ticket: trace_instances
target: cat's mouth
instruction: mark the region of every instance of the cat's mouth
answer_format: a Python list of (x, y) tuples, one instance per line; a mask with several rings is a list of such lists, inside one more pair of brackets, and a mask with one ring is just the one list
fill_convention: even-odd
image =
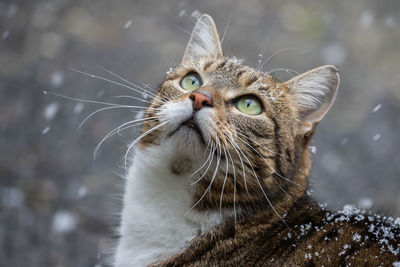
[(193, 118), (190, 118), (182, 123), (177, 129), (170, 134), (170, 136), (177, 132), (177, 131), (183, 127), (189, 128), (189, 130), (193, 131), (199, 136), (201, 141), (204, 143), (205, 143), (202, 133), (198, 125)]

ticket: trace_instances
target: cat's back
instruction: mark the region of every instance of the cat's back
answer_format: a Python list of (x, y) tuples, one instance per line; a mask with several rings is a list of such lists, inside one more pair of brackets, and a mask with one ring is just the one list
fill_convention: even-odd
[(292, 210), (293, 221), (286, 221), (286, 225), (280, 221), (272, 223), (268, 221), (263, 222), (263, 214), (261, 213), (248, 222), (236, 226), (232, 224), (216, 229), (208, 235), (197, 237), (185, 251), (161, 263), (162, 266), (241, 266), (245, 261), (247, 266), (395, 266), (400, 263), (400, 221), (387, 217), (369, 214), (351, 205), (345, 206), (342, 210), (333, 213), (325, 210), (314, 204), (308, 204), (307, 207), (299, 207)]

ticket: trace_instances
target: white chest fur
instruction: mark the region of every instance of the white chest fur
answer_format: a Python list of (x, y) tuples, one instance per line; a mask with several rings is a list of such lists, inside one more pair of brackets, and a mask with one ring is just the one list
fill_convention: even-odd
[(170, 164), (171, 144), (166, 144), (162, 147), (150, 148), (136, 151), (133, 164), (130, 169), (125, 190), (124, 203), (120, 233), (121, 236), (116, 255), (116, 267), (137, 266), (144, 266), (175, 254), (184, 249), (195, 236), (209, 232), (212, 228), (221, 223), (222, 219), (219, 212), (207, 212), (201, 213), (194, 211), (188, 212), (193, 204), (193, 185), (189, 185), (192, 181), (188, 176), (176, 175), (170, 171)]

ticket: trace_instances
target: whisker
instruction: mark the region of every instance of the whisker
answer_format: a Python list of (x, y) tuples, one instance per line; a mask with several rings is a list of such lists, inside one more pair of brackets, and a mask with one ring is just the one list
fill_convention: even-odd
[(282, 187), (274, 177), (272, 177), (274, 181), (278, 186), (281, 190), (282, 191), (290, 198), (297, 203), (299, 202), (291, 196), (287, 191), (282, 188)]
[(119, 96), (114, 96), (112, 97), (119, 98), (127, 98), (136, 100), (144, 103), (150, 104), (153, 102), (151, 101), (150, 101), (136, 97), (127, 95), (117, 95)]
[(212, 177), (209, 185), (203, 194), (200, 198), (186, 213), (187, 215), (196, 205), (197, 207), (197, 204), (201, 202), (201, 201), (210, 189), (212, 185), (217, 173), (219, 169), (219, 166), (221, 158), (221, 147), (219, 142), (218, 144), (219, 150), (217, 152), (218, 155), (216, 156), (218, 157), (216, 166)]
[[(83, 75), (90, 76), (88, 77), (99, 79), (110, 83), (116, 85), (126, 88), (138, 93), (142, 93), (141, 91), (125, 84), (120, 83), (103, 77), (85, 72), (72, 68), (68, 68), (73, 71), (74, 71)], [(149, 95), (150, 95), (154, 98), (159, 100), (160, 101), (165, 101), (161, 99), (160, 99), (154, 94), (150, 92), (149, 91)], [(142, 90), (144, 89), (136, 85), (134, 86)]]
[(281, 219), (283, 223), (287, 226), (286, 222), (283, 219), (276, 210), (272, 204), (272, 203), (268, 197), (260, 182), (258, 177), (250, 161), (244, 153), (240, 150), (240, 151), (245, 159), (246, 159), (255, 176), (259, 186), (262, 191), (262, 192), (268, 203), (276, 215)]
[(266, 38), (266, 43), (263, 50), (262, 49), (261, 57), (258, 61), (256, 69), (256, 72), (252, 74), (255, 75), (260, 69), (261, 63), (263, 59), (264, 55), (265, 54), (267, 49), (269, 45), (270, 39), (270, 34), (271, 32), (269, 31)]
[(165, 125), (170, 121), (168, 120), (164, 122), (159, 124), (160, 125), (155, 126), (148, 130), (144, 133), (142, 134), (129, 145), (127, 150), (125, 154), (125, 171), (127, 171), (127, 158), (129, 153), (133, 146), (137, 144), (141, 139), (150, 133), (160, 128)]
[(129, 107), (112, 106), (111, 107), (107, 107), (101, 108), (95, 111), (90, 114), (81, 122), (76, 131), (76, 135), (78, 132), (85, 123), (92, 117), (96, 114), (102, 111), (107, 110), (114, 109), (127, 108)]
[[(103, 67), (99, 66), (97, 67), (108, 73), (129, 84), (130, 85), (142, 90), (147, 93), (152, 94), (154, 96), (155, 96), (154, 92), (150, 92), (142, 87), (122, 77), (107, 69)], [(152, 90), (155, 91), (154, 89), (149, 87), (150, 86), (145, 85), (142, 83), (145, 87), (146, 86)]]
[[(98, 152), (102, 144), (109, 138), (115, 134), (121, 132), (119, 131), (134, 127), (141, 124), (145, 121), (148, 121), (158, 119), (157, 117), (149, 117), (151, 118), (136, 119), (138, 120), (129, 121), (125, 123), (122, 124), (111, 131), (106, 135), (105, 135), (99, 143), (95, 148), (94, 153), (94, 162), (95, 160)], [(133, 125), (128, 126), (130, 127), (121, 128), (132, 123), (136, 123)]]
[(222, 216), (222, 208), (223, 194), (225, 186), (227, 179), (229, 167), (229, 162), (226, 157), (227, 156), (226, 149), (225, 145), (223, 143), (222, 145), (224, 152), (226, 164), (226, 168), (224, 180), (221, 191), (220, 200), (220, 216)]
[(240, 149), (239, 146), (234, 144), (234, 140), (230, 138), (227, 134), (225, 134), (228, 140), (232, 146), (239, 157), (239, 158), (241, 162), (243, 174), (243, 178), (245, 186), (246, 192), (250, 195), (249, 191), (248, 190), (246, 176), (245, 172), (244, 163), (241, 156), (238, 151), (237, 149), (241, 150)]
[(188, 18), (194, 23), (198, 22), (191, 16), (185, 13), (184, 15)]
[(293, 77), (293, 75), (289, 72), (292, 72), (296, 74), (297, 75), (301, 74), (300, 73), (294, 70), (286, 68), (277, 68), (270, 71), (267, 71), (268, 74), (273, 73), (279, 71), (284, 71), (288, 73)]
[(263, 145), (262, 145), (253, 139), (244, 134), (245, 132), (243, 130), (237, 129), (237, 133), (239, 134), (248, 140), (255, 143), (256, 144), (269, 152), (279, 155), (285, 158), (286, 159), (290, 159), (287, 156), (280, 153), (274, 151)]
[(234, 162), (230, 153), (229, 150), (226, 150), (231, 162), (232, 166), (234, 181), (234, 191), (233, 204), (234, 214), (234, 218), (235, 228), (236, 226), (237, 219), (236, 212), (236, 175)]
[(233, 10), (232, 10), (228, 18), (228, 20), (223, 33), (220, 44), (221, 44), (221, 48), (222, 47), (225, 36), (230, 25), (231, 20), (232, 16)]
[[(211, 149), (209, 155), (206, 160), (203, 164), (203, 165), (190, 175), (190, 177), (192, 177), (198, 172), (206, 165), (214, 151), (212, 146), (212, 152)], [(199, 181), (200, 179), (195, 182), (190, 185), (193, 185)]]
[(239, 139), (252, 149), (255, 152), (264, 160), (272, 171), (277, 174), (277, 175), (285, 180), (298, 186), (300, 186), (301, 185), (297, 183), (293, 181), (292, 181), (284, 176), (277, 172), (265, 158), (260, 153), (244, 140), (237, 136), (238, 140)]
[(117, 106), (123, 108), (121, 107), (132, 108), (145, 109), (162, 110), (159, 108), (152, 108), (141, 106), (123, 105), (115, 103), (112, 103), (99, 101), (84, 99), (76, 98), (64, 95), (49, 91), (42, 91), (46, 94), (53, 95), (66, 99), (80, 102), (89, 103), (106, 105), (111, 106)]
[(187, 33), (190, 37), (192, 33), (191, 32), (180, 27), (176, 25), (172, 25), (173, 27), (184, 32), (185, 33)]
[(264, 60), (262, 64), (261, 64), (259, 69), (262, 70), (263, 67), (265, 63), (266, 63), (275, 56), (285, 51), (292, 50), (303, 50), (303, 49), (296, 47), (286, 47), (288, 48), (281, 49), (274, 53), (265, 60)]
[(213, 151), (212, 149), (211, 156), (212, 154), (211, 159), (209, 165), (207, 167), (206, 171), (202, 174), (200, 178), (199, 178), (194, 182), (189, 185), (194, 185), (202, 179), (207, 173), (212, 163), (214, 157), (215, 149), (216, 151), (216, 146), (213, 146)]

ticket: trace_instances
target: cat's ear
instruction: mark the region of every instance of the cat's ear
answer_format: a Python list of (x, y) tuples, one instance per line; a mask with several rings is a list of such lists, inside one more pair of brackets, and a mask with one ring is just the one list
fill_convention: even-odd
[(293, 96), (299, 112), (301, 123), (301, 133), (305, 134), (311, 131), (315, 126), (325, 115), (335, 100), (340, 80), (337, 68), (331, 65), (327, 65), (312, 70), (293, 78), (285, 83), (290, 92)]
[(221, 45), (217, 29), (213, 20), (210, 15), (204, 14), (198, 19), (195, 25), (193, 30), (182, 61), (183, 62), (195, 59), (201, 57), (216, 57), (214, 58), (223, 57), (222, 52)]

